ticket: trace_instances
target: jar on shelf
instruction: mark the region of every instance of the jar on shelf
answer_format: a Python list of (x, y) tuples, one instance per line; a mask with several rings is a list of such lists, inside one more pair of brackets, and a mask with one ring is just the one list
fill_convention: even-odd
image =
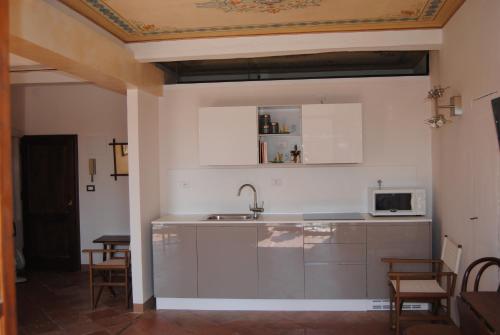
[(274, 134), (279, 134), (280, 132), (279, 127), (279, 123), (277, 122), (272, 122), (271, 125), (271, 133)]
[[(264, 115), (259, 115), (259, 132), (265, 134), (266, 134), (270, 133), (271, 121), (271, 115), (269, 114), (262, 114)], [(267, 131), (264, 130), (267, 129)]]

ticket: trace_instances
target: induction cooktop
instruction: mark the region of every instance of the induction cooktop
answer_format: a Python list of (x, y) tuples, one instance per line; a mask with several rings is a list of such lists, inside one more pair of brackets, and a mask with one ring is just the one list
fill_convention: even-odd
[(315, 213), (303, 214), (303, 219), (306, 220), (364, 220), (364, 217), (360, 214), (362, 213), (353, 212), (351, 213)]

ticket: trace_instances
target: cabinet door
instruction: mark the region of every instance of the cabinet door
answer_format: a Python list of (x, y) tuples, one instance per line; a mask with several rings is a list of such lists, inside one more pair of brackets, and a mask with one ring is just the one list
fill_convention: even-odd
[(347, 264), (335, 263), (320, 262), (316, 263), (305, 263), (305, 295), (306, 299), (359, 299), (366, 298), (366, 277), (365, 264)]
[(237, 106), (233, 107), (208, 107), (199, 109), (199, 151), (200, 165), (253, 165), (258, 164), (258, 132), (257, 109), (255, 106)]
[(310, 164), (335, 163), (361, 163), (363, 158), (362, 141), (362, 105), (358, 103), (350, 104), (326, 104), (302, 105), (302, 127), (304, 164)]
[(303, 245), (303, 235), (302, 228), (291, 225), (270, 226), (262, 225), (258, 227), (258, 238), (259, 294), (259, 298), (292, 299), (304, 298), (304, 268)]
[(242, 227), (212, 226), (210, 227), (197, 227), (197, 234), (198, 256), (198, 296), (201, 298), (258, 298), (257, 233), (257, 227)]
[(153, 250), (153, 255), (154, 291), (155, 297), (193, 298), (197, 297), (197, 266), (196, 243), (196, 227), (192, 226), (168, 225), (155, 225), (153, 228), (152, 240)]
[[(388, 270), (388, 265), (381, 262), (381, 258), (387, 257), (394, 258), (431, 258), (431, 239), (430, 224), (424, 223), (401, 223), (398, 225), (375, 224), (367, 227), (367, 276), (368, 298), (389, 298), (389, 291), (387, 274)], [(429, 270), (418, 265), (412, 265), (408, 266), (395, 268), (396, 271), (424, 271)]]
[(366, 298), (366, 226), (362, 224), (339, 223), (335, 224), (316, 223), (304, 227), (304, 250), (305, 272), (305, 299), (357, 299)]

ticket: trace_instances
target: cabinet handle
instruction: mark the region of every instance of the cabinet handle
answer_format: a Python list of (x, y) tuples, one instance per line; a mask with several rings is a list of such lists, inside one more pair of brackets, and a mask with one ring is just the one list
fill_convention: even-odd
[(478, 217), (470, 217), (469, 220), (474, 221), (474, 220), (478, 220)]

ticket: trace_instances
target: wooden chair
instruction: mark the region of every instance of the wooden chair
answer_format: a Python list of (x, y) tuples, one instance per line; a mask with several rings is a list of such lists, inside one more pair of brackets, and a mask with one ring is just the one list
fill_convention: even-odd
[[(488, 323), (492, 320), (486, 320), (481, 313), (483, 309), (494, 311), (495, 307), (487, 303), (483, 302), (482, 305), (473, 306), (467, 303), (467, 299), (466, 295), (476, 295), (477, 301), (481, 301), (484, 296), (481, 294), (489, 294), (492, 292), (484, 292), (478, 293), (481, 279), (486, 270), (491, 267), (497, 267), (496, 271), (500, 269), (500, 258), (492, 257), (486, 257), (475, 260), (468, 266), (464, 274), (461, 287), (461, 294), (457, 301), (458, 310), (460, 318), (461, 330), (464, 335), (474, 334), (475, 335), (489, 335), (493, 333), (488, 327)], [(469, 279), (472, 273), (476, 274), (472, 288), (472, 292), (469, 288)], [(500, 312), (496, 311), (493, 315), (496, 315), (496, 320), (500, 319)], [(500, 294), (500, 283), (497, 288), (496, 292)], [(482, 306), (481, 310), (477, 306)]]
[[(474, 281), (473, 292), (479, 292), (479, 286), (482, 276), (487, 269), (492, 266), (497, 266), (500, 270), (500, 258), (492, 257), (485, 257), (476, 260), (469, 265), (466, 270), (464, 274), (461, 286), (461, 293), (468, 292), (468, 287), (470, 274), (472, 273), (477, 266), (482, 265), (477, 272), (476, 277)], [(500, 293), (500, 283), (496, 291)]]
[[(96, 308), (104, 288), (108, 287), (111, 293), (115, 295), (113, 287), (124, 287), (125, 291), (125, 305), (128, 309), (131, 294), (130, 275), (130, 251), (126, 249), (86, 249), (82, 251), (89, 254), (89, 279), (91, 294), (91, 306), (93, 310)], [(95, 262), (95, 254), (100, 254), (105, 261)], [(99, 287), (97, 298), (95, 298), (95, 288)], [(123, 254), (123, 257), (114, 257), (114, 254)], [(110, 257), (106, 257), (104, 256), (110, 253)], [(97, 278), (101, 277), (100, 282)], [(96, 273), (99, 275), (96, 279)], [(121, 281), (116, 279), (122, 279)]]
[[(462, 251), (462, 246), (454, 243), (445, 235), (442, 250), (441, 257), (439, 260), (427, 259), (411, 259), (383, 258), (382, 261), (389, 264), (389, 270), (388, 274), (390, 290), (390, 321), (391, 327), (396, 329), (396, 334), (400, 334), (400, 322), (403, 320), (444, 320), (452, 323), (451, 319), (450, 302), (455, 290), (456, 279)], [(406, 313), (403, 315), (403, 304), (408, 301), (419, 302), (429, 302), (433, 308), (431, 314), (418, 314)], [(403, 264), (418, 265), (428, 265), (431, 271), (409, 272), (399, 272), (395, 271), (394, 266)], [(439, 309), (445, 308), (445, 315), (439, 315)], [(445, 306), (441, 303), (445, 301)]]

